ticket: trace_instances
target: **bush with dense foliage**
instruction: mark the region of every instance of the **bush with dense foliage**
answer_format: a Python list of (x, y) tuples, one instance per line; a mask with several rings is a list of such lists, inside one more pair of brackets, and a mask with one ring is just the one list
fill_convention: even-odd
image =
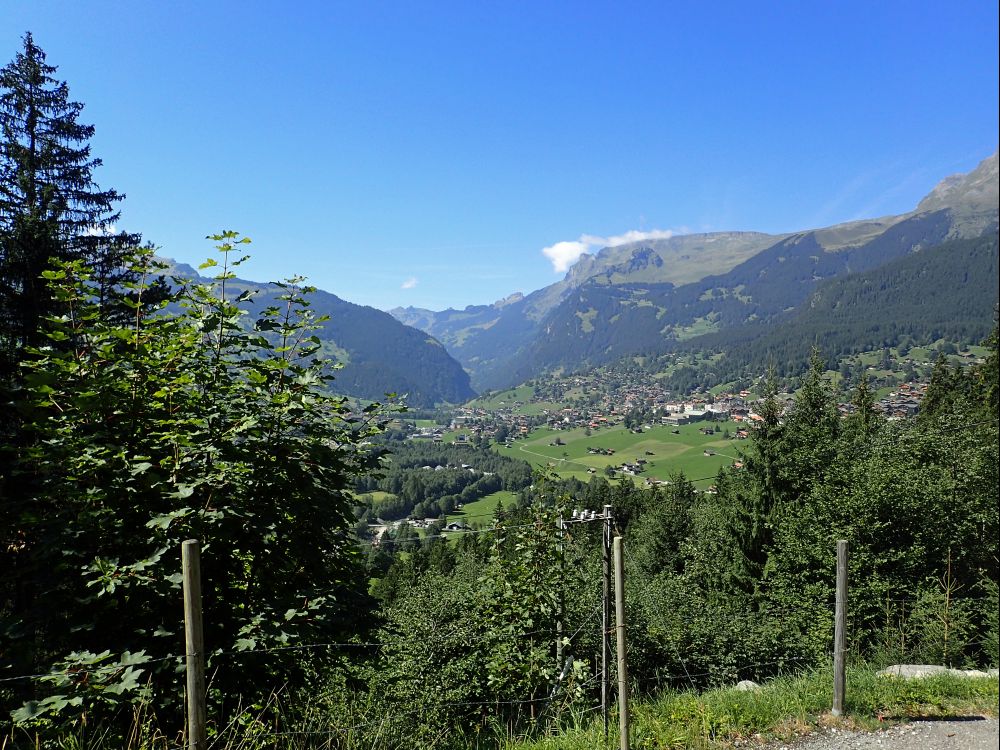
[[(213, 284), (177, 283), (170, 309), (145, 310), (143, 281), (132, 285), (132, 324), (118, 325), (98, 315), (88, 269), (79, 262), (60, 264), (45, 274), (57, 305), (44, 333), (52, 345), (30, 350), (24, 362), (25, 384), (18, 401), (25, 438), (4, 452), (11, 469), (2, 521), (17, 541), (4, 549), (6, 603), (1, 631), (6, 665), (15, 674), (55, 673), (12, 695), (31, 699), (16, 717), (21, 720), (71, 712), (82, 717), (103, 706), (145, 695), (165, 712), (180, 699), (175, 657), (183, 652), (179, 543), (190, 538), (201, 540), (205, 635), (217, 695), (252, 699), (283, 683), (303, 680), (303, 664), (292, 651), (266, 651), (292, 643), (334, 640), (357, 631), (365, 612), (361, 557), (352, 536), (351, 478), (376, 468), (378, 454), (360, 445), (381, 429), (378, 404), (352, 415), (344, 399), (329, 394), (330, 366), (314, 357), (318, 346), (305, 289), (289, 282), (278, 306), (267, 307), (254, 322), (246, 320), (242, 298), (230, 299), (225, 284), (241, 260), (231, 256), (246, 240), (229, 231), (215, 237), (223, 258)], [(140, 252), (130, 260), (132, 270), (147, 279), (157, 271), (149, 252)], [(310, 672), (325, 658), (320, 652), (310, 660)]]

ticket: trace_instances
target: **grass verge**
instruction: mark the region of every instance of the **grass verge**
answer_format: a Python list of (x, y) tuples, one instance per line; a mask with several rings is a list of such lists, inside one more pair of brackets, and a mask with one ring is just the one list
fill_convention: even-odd
[[(942, 675), (916, 680), (877, 677), (874, 667), (856, 667), (848, 671), (845, 716), (831, 716), (832, 686), (831, 669), (820, 669), (795, 676), (777, 678), (756, 690), (719, 689), (698, 693), (689, 691), (665, 693), (654, 699), (635, 703), (632, 709), (632, 748), (692, 748), (710, 749), (752, 746), (771, 739), (787, 741), (824, 726), (873, 730), (914, 718), (971, 715), (997, 716), (999, 695), (997, 678), (970, 678)], [(618, 747), (617, 720), (613, 716), (607, 742), (601, 718), (579, 721), (557, 735), (529, 741), (512, 741), (504, 745), (505, 750), (586, 750)]]

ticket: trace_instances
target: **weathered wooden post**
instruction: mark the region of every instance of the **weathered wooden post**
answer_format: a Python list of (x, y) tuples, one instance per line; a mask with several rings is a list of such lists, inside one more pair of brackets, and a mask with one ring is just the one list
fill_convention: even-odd
[(615, 536), (613, 546), (615, 581), (616, 635), (618, 674), (620, 750), (629, 750), (629, 733), (628, 688), (626, 661), (626, 643), (624, 601), (624, 572), (622, 552), (622, 540), (620, 536)]
[(200, 572), (200, 546), (198, 540), (187, 540), (182, 543), (182, 570), (184, 607), (186, 662), (187, 744), (188, 750), (207, 750), (205, 662), (203, 635), (201, 587)]
[(611, 565), (610, 556), (612, 521), (612, 505), (604, 505), (604, 514), (602, 549), (602, 595), (601, 644), (601, 704), (604, 726), (604, 734), (606, 740), (609, 733), (609, 708), (610, 686), (609, 661), (610, 651), (609, 635), (610, 615), (611, 580)]
[(837, 545), (835, 619), (834, 656), (834, 677), (832, 715), (841, 716), (844, 708), (845, 688), (846, 617), (847, 595), (848, 548), (846, 540), (838, 540)]

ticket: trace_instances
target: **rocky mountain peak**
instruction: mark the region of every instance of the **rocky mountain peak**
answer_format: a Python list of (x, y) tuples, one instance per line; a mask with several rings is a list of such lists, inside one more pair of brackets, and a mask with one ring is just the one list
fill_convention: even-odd
[(493, 303), (492, 307), (496, 309), (500, 309), (512, 304), (522, 301), (524, 299), (524, 295), (520, 292), (515, 292)]
[(917, 212), (926, 212), (949, 208), (967, 212), (996, 211), (1000, 194), (1000, 177), (998, 177), (998, 154), (995, 153), (982, 161), (973, 171), (966, 174), (956, 174), (945, 178), (917, 205)]

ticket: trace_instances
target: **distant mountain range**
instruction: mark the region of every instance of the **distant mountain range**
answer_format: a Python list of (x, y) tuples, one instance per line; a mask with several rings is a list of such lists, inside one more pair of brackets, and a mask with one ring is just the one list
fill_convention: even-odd
[[(351, 303), (322, 290), (311, 296), (314, 311), (330, 317), (319, 332), (325, 354), (342, 363), (334, 385), (339, 392), (367, 399), (380, 399), (389, 391), (407, 395), (407, 403), (419, 407), (465, 402), (478, 390), (511, 386), (546, 372), (574, 370), (611, 363), (623, 357), (685, 351), (714, 352), (719, 377), (760, 369), (763, 356), (791, 371), (805, 362), (810, 345), (817, 342), (828, 356), (894, 344), (898, 339), (981, 338), (992, 327), (997, 295), (998, 160), (995, 153), (969, 174), (945, 178), (909, 213), (782, 235), (747, 232), (696, 234), (618, 245), (581, 258), (559, 282), (525, 295), (517, 293), (495, 303), (438, 311), (408, 307), (385, 312)], [(270, 305), (281, 292), (275, 285), (237, 279), (232, 288), (256, 290), (256, 305)], [(200, 278), (191, 266), (175, 265), (175, 273)]]
[[(561, 281), (525, 296), (516, 294), (493, 304), (438, 311), (400, 307), (389, 312), (398, 320), (435, 336), (470, 373), (475, 388), (507, 387), (546, 371), (596, 366), (635, 354), (656, 354), (684, 348), (713, 349), (734, 355), (751, 340), (793, 357), (782, 341), (802, 341), (805, 329), (841, 349), (850, 342), (833, 330), (820, 337), (820, 325), (837, 323), (854, 332), (862, 322), (896, 332), (925, 337), (940, 329), (972, 337), (992, 326), (992, 309), (997, 299), (998, 161), (995, 153), (969, 174), (948, 177), (936, 186), (912, 212), (782, 235), (736, 232), (687, 235), (615, 246), (581, 258)], [(935, 302), (914, 315), (915, 300), (926, 300), (932, 291)], [(870, 294), (876, 279), (882, 295)]]
[[(328, 315), (330, 319), (316, 332), (322, 343), (322, 353), (344, 366), (336, 372), (334, 387), (338, 393), (370, 400), (380, 400), (388, 393), (406, 394), (406, 404), (418, 407), (428, 407), (445, 402), (462, 403), (475, 396), (467, 373), (436, 339), (417, 329), (400, 323), (387, 313), (371, 307), (353, 304), (325, 291), (319, 290), (309, 296), (313, 311), (319, 316)], [(257, 310), (280, 302), (276, 298), (284, 292), (274, 284), (235, 279), (227, 282), (234, 295), (249, 289), (255, 292), (251, 305)], [(173, 274), (206, 281), (191, 266), (169, 262)]]

